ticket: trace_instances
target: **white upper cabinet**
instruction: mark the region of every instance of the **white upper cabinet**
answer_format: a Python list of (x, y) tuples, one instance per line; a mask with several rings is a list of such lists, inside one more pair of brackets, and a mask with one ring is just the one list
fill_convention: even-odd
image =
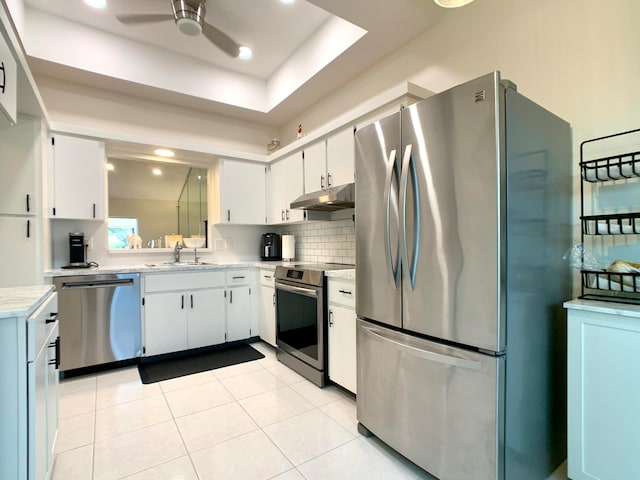
[(305, 194), (327, 188), (327, 156), (326, 141), (324, 140), (305, 147), (304, 152), (304, 188)]
[(354, 182), (354, 127), (348, 127), (329, 136), (324, 140), (312, 144), (304, 148), (304, 183), (305, 193), (317, 191), (340, 185)]
[(219, 195), (218, 200), (219, 208), (214, 210), (215, 223), (224, 224), (265, 224), (267, 215), (266, 202), (266, 164), (229, 159), (220, 159), (219, 163), (217, 188), (215, 188), (214, 195)]
[(99, 141), (56, 134), (51, 137), (51, 169), (53, 181), (51, 188), (51, 195), (49, 215), (53, 218), (99, 220), (104, 220), (104, 208), (105, 156), (104, 143)]
[(300, 151), (275, 162), (270, 167), (270, 214), (269, 223), (277, 224), (295, 221), (302, 221), (304, 218), (304, 211), (300, 210), (290, 210), (290, 203), (303, 194), (303, 170), (302, 155)]
[(355, 131), (353, 127), (349, 127), (332, 135), (327, 138), (327, 179), (329, 187), (341, 185), (354, 182), (354, 164), (355, 150), (354, 139)]
[(0, 180), (0, 214), (21, 215), (35, 215), (37, 200), (35, 195), (36, 189), (36, 182), (39, 177), (36, 173), (36, 165), (40, 160), (39, 121), (20, 119), (16, 125), (0, 128)]

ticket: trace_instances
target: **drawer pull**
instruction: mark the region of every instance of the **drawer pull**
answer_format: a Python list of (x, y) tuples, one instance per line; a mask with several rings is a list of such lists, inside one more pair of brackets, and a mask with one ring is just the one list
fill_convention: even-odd
[(238, 279), (243, 279), (246, 277), (244, 276), (234, 276), (231, 278), (235, 280)]
[(57, 321), (58, 317), (57, 319), (58, 313), (56, 312), (51, 312), (49, 318), (45, 319), (45, 324), (53, 323)]
[(351, 295), (352, 295), (352, 292), (351, 291), (341, 290), (343, 289), (339, 290), (339, 292), (344, 294)]

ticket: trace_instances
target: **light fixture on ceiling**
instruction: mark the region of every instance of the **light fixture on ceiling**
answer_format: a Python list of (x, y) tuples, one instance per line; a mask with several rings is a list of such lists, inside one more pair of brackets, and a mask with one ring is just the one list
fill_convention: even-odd
[(176, 24), (181, 32), (187, 35), (192, 36), (196, 36), (202, 34), (202, 25), (196, 20), (192, 18), (179, 18), (176, 20)]
[(162, 175), (162, 170), (158, 168), (153, 168), (152, 173), (157, 176)]
[(271, 152), (278, 148), (280, 145), (280, 140), (276, 138), (273, 138), (267, 145), (268, 151)]
[(104, 9), (108, 6), (106, 0), (84, 0), (85, 3), (90, 6), (97, 9)]
[(472, 2), (474, 0), (434, 0), (435, 3), (440, 6), (446, 8), (454, 8), (461, 7), (468, 4)]
[(154, 153), (159, 156), (166, 157), (172, 157), (175, 155), (174, 152), (168, 149), (159, 148), (154, 150)]
[(281, 0), (282, 3), (289, 4), (294, 3), (295, 0)]
[(113, 164), (109, 163), (106, 164), (106, 169), (109, 171), (114, 171), (115, 168)]
[(252, 56), (252, 52), (250, 48), (245, 46), (240, 46), (239, 50), (239, 54), (238, 56), (240, 59), (247, 60), (251, 58)]

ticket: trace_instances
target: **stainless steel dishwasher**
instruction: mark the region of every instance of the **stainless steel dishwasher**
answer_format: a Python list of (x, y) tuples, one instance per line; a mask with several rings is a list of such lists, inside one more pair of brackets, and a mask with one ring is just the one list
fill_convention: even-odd
[(110, 363), (139, 357), (141, 353), (141, 318), (139, 274), (100, 274), (88, 275), (54, 277), (54, 284), (59, 296), (60, 362), (60, 370), (64, 371)]

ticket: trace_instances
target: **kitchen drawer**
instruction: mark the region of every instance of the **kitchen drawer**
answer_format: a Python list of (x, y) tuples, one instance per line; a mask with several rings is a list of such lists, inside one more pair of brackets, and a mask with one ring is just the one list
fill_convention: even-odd
[(259, 273), (260, 277), (260, 281), (261, 285), (262, 285), (270, 287), (274, 287), (274, 271), (270, 269), (261, 269)]
[(328, 280), (328, 302), (335, 304), (342, 305), (355, 310), (355, 282), (352, 280), (347, 280), (329, 277)]
[(57, 293), (53, 292), (43, 303), (27, 320), (27, 349), (28, 361), (33, 361), (44, 344), (48, 336), (54, 327), (58, 312), (57, 303)]
[(240, 285), (249, 284), (250, 280), (250, 269), (235, 269), (233, 270), (228, 270), (226, 273), (226, 282), (227, 286)]
[(211, 271), (201, 272), (190, 272), (151, 274), (145, 274), (145, 293), (164, 291), (179, 291), (209, 288), (224, 287), (225, 283), (225, 271)]

